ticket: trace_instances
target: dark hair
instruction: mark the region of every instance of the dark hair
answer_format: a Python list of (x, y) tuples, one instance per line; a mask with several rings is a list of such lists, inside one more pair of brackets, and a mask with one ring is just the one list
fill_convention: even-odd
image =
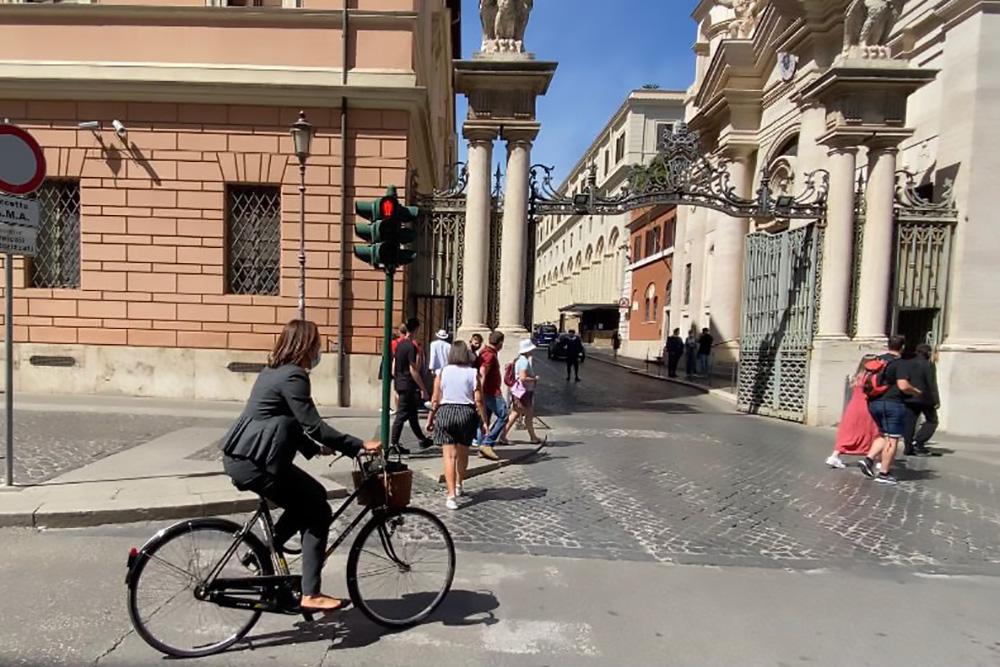
[(888, 350), (895, 352), (901, 352), (905, 345), (906, 340), (904, 336), (898, 334), (890, 336), (888, 343)]
[(471, 351), (467, 343), (463, 341), (459, 340), (453, 343), (449, 352), (448, 361), (448, 365), (468, 366), (473, 363), (475, 356)]
[(268, 367), (275, 368), (289, 364), (293, 364), (303, 366), (310, 362), (313, 355), (320, 345), (320, 338), (317, 326), (313, 321), (295, 319), (289, 322), (285, 326), (278, 338), (268, 358)]
[(482, 335), (478, 333), (473, 333), (470, 338), (470, 341), (474, 341), (478, 340), (481, 345), (483, 341), (483, 339)]
[(405, 325), (409, 333), (415, 333), (421, 325), (420, 320), (414, 317), (406, 320)]
[(923, 343), (916, 346), (915, 351), (917, 355), (929, 360), (932, 356), (933, 352), (933, 349), (931, 345)]
[(680, 334), (680, 328), (675, 328), (673, 332), (673, 333), (675, 336), (679, 336)]
[(503, 342), (505, 338), (504, 332), (498, 331), (492, 331), (489, 336), (489, 344), (495, 346)]

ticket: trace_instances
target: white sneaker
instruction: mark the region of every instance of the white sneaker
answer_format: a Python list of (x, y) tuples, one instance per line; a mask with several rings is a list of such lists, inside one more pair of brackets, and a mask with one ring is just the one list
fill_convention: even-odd
[(880, 472), (882, 468), (881, 469), (881, 464), (880, 462), (876, 462), (875, 467), (876, 472)]
[(447, 509), (453, 510), (458, 510), (458, 505), (454, 497), (448, 497), (445, 504)]
[(837, 469), (844, 469), (846, 466), (839, 456), (835, 454), (827, 458), (825, 462), (829, 467)]

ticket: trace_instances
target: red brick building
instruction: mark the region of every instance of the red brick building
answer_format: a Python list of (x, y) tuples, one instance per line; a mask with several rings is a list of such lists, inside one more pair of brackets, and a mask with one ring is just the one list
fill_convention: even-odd
[(628, 313), (627, 337), (623, 344), (623, 354), (640, 358), (660, 356), (666, 338), (669, 334), (670, 323), (666, 321), (666, 310), (669, 304), (673, 274), (672, 265), (676, 224), (676, 212), (674, 208), (657, 207), (634, 213), (629, 226), (629, 263), (628, 269), (631, 286), (630, 307)]
[[(17, 383), (21, 391), (94, 392), (243, 400), (281, 325), (295, 316), (298, 290), (299, 168), (288, 130), (302, 108), (316, 129), (306, 173), (307, 316), (319, 324), (328, 361), (316, 370), (314, 388), (320, 400), (345, 404), (373, 404), (382, 321), (382, 275), (352, 258), (354, 200), (374, 198), (392, 183), (404, 195), (413, 175), (425, 191), (439, 183), (455, 153), (451, 59), (458, 54), (457, 0), (382, 0), (311, 3), (269, 7), (150, 5), (0, 4), (0, 62), (33, 57), (25, 44), (47, 44), (36, 61), (0, 66), (0, 115), (30, 131), (45, 149), (49, 178), (38, 193), (43, 213), (37, 258), (15, 262), (15, 328)], [(404, 276), (397, 287), (397, 318), (403, 318)], [(126, 129), (115, 133), (113, 120)]]

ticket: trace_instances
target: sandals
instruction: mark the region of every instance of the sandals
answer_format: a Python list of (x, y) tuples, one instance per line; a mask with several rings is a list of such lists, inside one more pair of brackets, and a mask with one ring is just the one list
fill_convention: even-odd
[(327, 614), (342, 611), (349, 607), (352, 602), (348, 599), (344, 599), (329, 598), (338, 602), (337, 606), (317, 607), (307, 606), (300, 604), (300, 608), (301, 612), (314, 614), (318, 613)]

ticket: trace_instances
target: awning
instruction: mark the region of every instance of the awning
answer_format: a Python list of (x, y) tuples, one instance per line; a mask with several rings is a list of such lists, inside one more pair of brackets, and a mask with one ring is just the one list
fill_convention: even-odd
[(580, 313), (591, 312), (601, 310), (618, 310), (618, 305), (613, 303), (609, 304), (574, 304), (559, 308), (560, 312), (565, 313), (573, 312)]

